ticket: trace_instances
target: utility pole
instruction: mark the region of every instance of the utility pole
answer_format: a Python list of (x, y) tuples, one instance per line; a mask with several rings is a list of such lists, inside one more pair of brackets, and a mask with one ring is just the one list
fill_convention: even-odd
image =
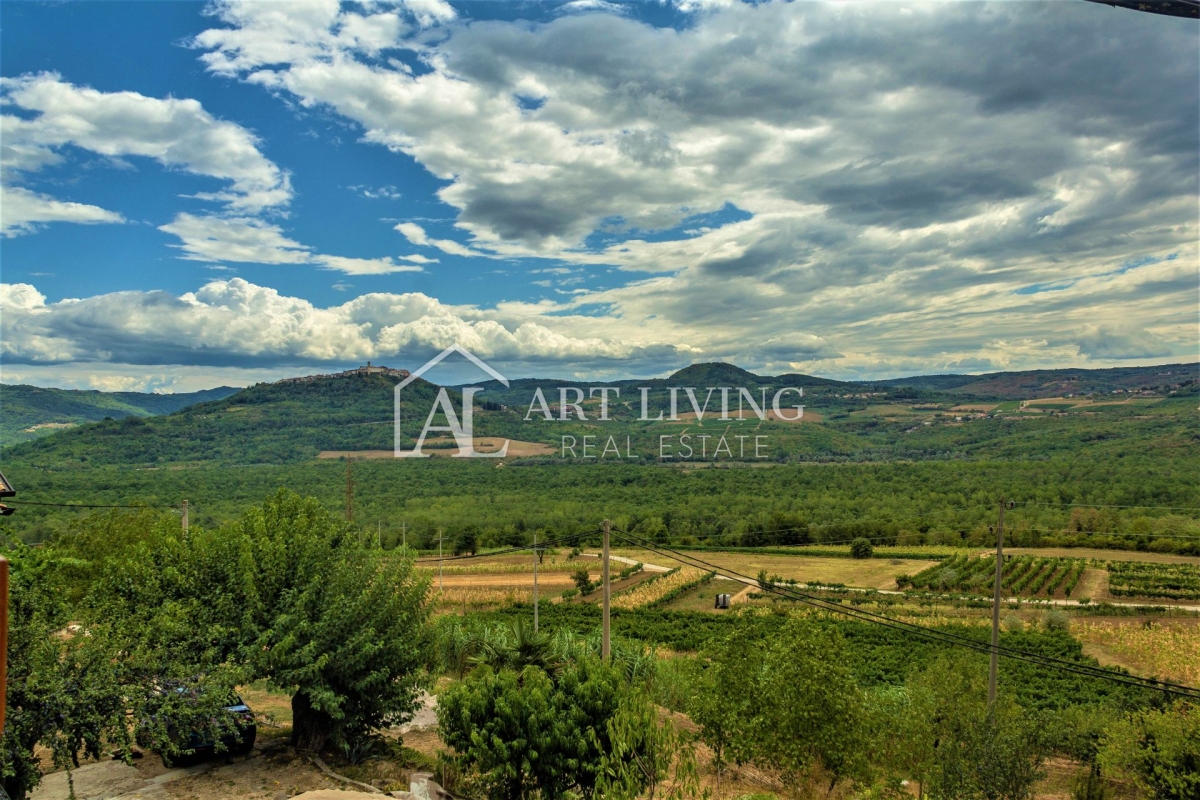
[(537, 531), (535, 530), (533, 536), (533, 606), (534, 608), (533, 620), (534, 633), (538, 632), (538, 620), (538, 574)]
[(182, 525), (182, 531), (186, 533), (189, 529), (189, 501), (185, 498), (182, 502), (182, 513), (181, 517)]
[(607, 661), (610, 657), (611, 652), (610, 629), (610, 591), (609, 574), (610, 552), (610, 521), (605, 519), (603, 523), (603, 554), (602, 577), (603, 596), (602, 607), (602, 658)]
[(345, 503), (346, 507), (346, 518), (348, 522), (353, 522), (353, 487), (352, 464), (352, 460), (348, 458), (346, 462), (347, 469), (346, 474), (346, 499)]
[(1016, 505), (1001, 498), (999, 505), (999, 514), (997, 530), (996, 560), (994, 586), (994, 598), (992, 616), (992, 628), (990, 662), (988, 698), (989, 707), (993, 706), (996, 700), (997, 692), (998, 665), (999, 624), (1001, 597), (1003, 558), (1003, 527), (1005, 510)]

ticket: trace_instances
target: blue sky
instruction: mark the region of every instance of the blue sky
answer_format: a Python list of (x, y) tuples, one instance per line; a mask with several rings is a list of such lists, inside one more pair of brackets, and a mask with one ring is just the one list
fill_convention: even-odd
[(1194, 361), (1197, 351), (1198, 24), (1078, 2), (983, 3), (495, 2), (150, 2), (8, 2), (0, 19), (3, 157), (0, 256), (0, 363), (4, 381), (102, 388), (181, 390), (380, 362), (410, 368), (456, 341), (511, 375), (658, 375), (700, 360), (729, 360), (759, 371), (865, 378), (918, 373)]

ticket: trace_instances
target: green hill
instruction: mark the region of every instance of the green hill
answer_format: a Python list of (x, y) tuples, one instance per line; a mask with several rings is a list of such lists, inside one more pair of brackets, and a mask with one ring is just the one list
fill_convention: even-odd
[(20, 385), (0, 384), (0, 443), (7, 445), (29, 440), (89, 421), (98, 421), (108, 417), (119, 419), (130, 416), (141, 417), (172, 413), (197, 403), (221, 399), (239, 391), (234, 387), (223, 387), (188, 393), (157, 394), (134, 392), (104, 392), (92, 390), (71, 390)]
[(701, 387), (702, 386), (753, 386), (763, 381), (763, 378), (733, 364), (721, 362), (696, 363), (673, 373), (667, 380), (673, 385)]
[(1074, 395), (1125, 393), (1144, 391), (1162, 393), (1195, 384), (1200, 377), (1200, 364), (1193, 363), (1142, 367), (1125, 367), (1101, 369), (1057, 369), (991, 373), (979, 375), (932, 375), (877, 381), (878, 386), (903, 387), (990, 399), (1030, 399)]
[[(508, 389), (489, 381), (476, 399), (475, 435), (546, 444), (560, 457), (564, 441), (613, 436), (644, 459), (660, 452), (662, 437), (701, 436), (727, 435), (738, 442), (738, 458), (762, 458), (742, 455), (743, 441), (766, 435), (771, 460), (824, 461), (876, 461), (969, 458), (1025, 458), (1154, 447), (1166, 452), (1194, 446), (1195, 383), (1171, 390), (1191, 380), (1186, 367), (965, 376), (966, 384), (942, 375), (923, 385), (916, 379), (885, 383), (844, 383), (802, 375), (758, 376), (730, 364), (695, 364), (665, 379), (604, 381), (597, 384), (621, 388), (620, 397), (610, 397), (608, 422), (598, 422), (600, 398), (587, 396), (588, 382), (539, 379), (514, 380)], [(393, 391), (398, 375), (346, 373), (256, 385), (227, 396), (156, 416), (123, 400), (130, 395), (48, 392), (45, 397), (93, 397), (88, 413), (109, 417), (3, 448), (5, 464), (56, 469), (94, 465), (149, 465), (173, 463), (276, 464), (308, 461), (323, 451), (391, 450), (393, 443)], [(718, 403), (704, 387), (722, 386), (775, 387), (805, 385), (806, 418), (802, 423), (755, 419), (719, 422)], [(1022, 386), (1038, 387), (1052, 397), (1067, 372), (1077, 385), (1091, 387), (1108, 402), (1022, 408), (1015, 402), (996, 403)], [(409, 448), (432, 406), (437, 387), (419, 379), (402, 392), (403, 447)], [(698, 403), (707, 403), (704, 420), (694, 419), (688, 398), (677, 397), (680, 419), (657, 418), (669, 405), (668, 386), (697, 386)], [(580, 387), (587, 420), (559, 419), (559, 387)], [(1128, 385), (1139, 394), (1154, 376), (1163, 390), (1153, 396), (1110, 395), (1113, 386)], [(545, 420), (530, 398), (541, 388), (554, 419)], [(639, 386), (650, 386), (648, 419), (642, 420)], [(148, 404), (182, 396), (132, 395)], [(5, 424), (29, 428), (20, 418), (11, 423), (5, 407)], [(990, 401), (956, 410), (958, 403)]]
[[(59, 431), (53, 436), (4, 448), (4, 459), (58, 466), (71, 463), (126, 464), (212, 460), (255, 463), (288, 462), (315, 457), (320, 450), (390, 449), (392, 445), (393, 389), (399, 378), (379, 375), (347, 377), (331, 376), (302, 381), (259, 384), (214, 401), (199, 403), (163, 416), (128, 415)], [(404, 391), (404, 404), (415, 404), (423, 420), (436, 391), (432, 384), (419, 379)]]

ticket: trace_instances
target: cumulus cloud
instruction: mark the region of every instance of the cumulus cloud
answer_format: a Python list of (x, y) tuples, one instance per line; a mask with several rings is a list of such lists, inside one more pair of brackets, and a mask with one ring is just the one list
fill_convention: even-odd
[(288, 175), (260, 152), (257, 139), (246, 129), (234, 123), (213, 118), (195, 99), (153, 98), (133, 92), (103, 92), (69, 83), (53, 72), (0, 79), (3, 103), (34, 115), (28, 119), (7, 114), (0, 118), (5, 144), (2, 162), (6, 182), (59, 159), (58, 149), (70, 144), (111, 158), (138, 156), (152, 158), (164, 166), (227, 182), (227, 189), (198, 193), (196, 197), (222, 202), (235, 212), (253, 212), (288, 204), (292, 194)]
[(340, 305), (322, 308), (304, 300), (238, 278), (210, 282), (196, 291), (174, 296), (164, 292), (122, 292), (50, 303), (36, 288), (27, 284), (0, 285), (0, 350), (7, 364), (45, 364), (92, 361), (152, 365), (257, 365), (268, 369), (283, 364), (359, 362), (389, 358), (411, 364), (456, 342), (482, 357), (514, 362), (594, 364), (644, 358), (677, 361), (692, 351), (687, 347), (642, 339), (577, 335), (570, 315), (533, 319), (517, 310), (507, 314), (470, 307), (451, 307), (421, 293), (362, 295)]

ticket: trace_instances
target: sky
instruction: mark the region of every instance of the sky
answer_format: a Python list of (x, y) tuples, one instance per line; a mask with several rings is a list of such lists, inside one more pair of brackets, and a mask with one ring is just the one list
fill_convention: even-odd
[(259, 0), (17, 3), (0, 8), (0, 381), (75, 388), (179, 392), (375, 364), (412, 369), (455, 342), (513, 377), (654, 377), (698, 361), (726, 360), (763, 374), (799, 372), (846, 379), (1060, 367), (1101, 367), (1195, 361), (1200, 347), (1200, 23), (1071, 0), (1032, 2), (738, 2), (734, 0), (507, 2)]

